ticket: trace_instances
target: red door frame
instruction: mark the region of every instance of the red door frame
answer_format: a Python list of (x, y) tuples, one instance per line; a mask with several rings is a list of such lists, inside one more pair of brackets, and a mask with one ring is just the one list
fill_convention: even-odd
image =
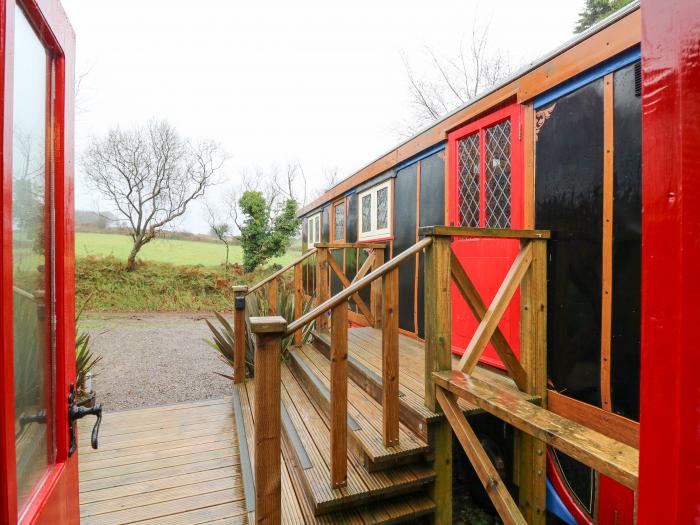
[(697, 320), (700, 316), (700, 242), (700, 180), (698, 173), (700, 158), (700, 62), (697, 56), (700, 39), (700, 11), (697, 0), (644, 0), (642, 4), (643, 132), (642, 197), (643, 201), (642, 232), (642, 336), (640, 414), (640, 479), (638, 497), (638, 523), (642, 525), (699, 523), (700, 513), (700, 355), (697, 336)]
[[(485, 129), (507, 119), (511, 120), (511, 229), (522, 229), (524, 222), (524, 178), (523, 161), (524, 151), (521, 130), (522, 130), (523, 108), (516, 101), (477, 119), (462, 127), (448, 134), (449, 173), (448, 180), (448, 220), (451, 225), (459, 225), (458, 158), (458, 141), (475, 132), (479, 132), (480, 164), (480, 227), (485, 227), (486, 204), (485, 182), (486, 178), (485, 151)], [(510, 239), (470, 239), (468, 242), (473, 244), (472, 248), (479, 252), (476, 258), (496, 254), (502, 255), (507, 252), (514, 260), (519, 250), (519, 241)], [(505, 332), (513, 351), (519, 356), (519, 292), (516, 292), (505, 314), (514, 325), (510, 336)], [(474, 321), (474, 329), (477, 325), (470, 311), (453, 284), (452, 288), (453, 300), (453, 327), (460, 324), (455, 319), (455, 314)], [(497, 367), (505, 368), (490, 343), (480, 361)], [(490, 273), (485, 277), (496, 290), (505, 276), (507, 270), (502, 273), (498, 271)], [(459, 354), (464, 352), (464, 348), (454, 343), (458, 339), (453, 333), (453, 352)], [(478, 281), (484, 277), (472, 275), (477, 287), (482, 288)], [(459, 247), (453, 244), (453, 248), (458, 256)], [(490, 301), (492, 297), (484, 296), (486, 303)], [(467, 312), (460, 314), (460, 310)]]
[(2, 249), (0, 260), (0, 350), (0, 464), (0, 523), (16, 523), (18, 518), (14, 430), (14, 413), (12, 283), (12, 147), (14, 10), (16, 3), (22, 7), (53, 59), (55, 70), (55, 95), (53, 116), (47, 120), (47, 129), (52, 131), (54, 156), (55, 243), (56, 341), (55, 441), (57, 450), (55, 463), (47, 470), (43, 484), (24, 511), (23, 524), (46, 523), (77, 524), (79, 519), (77, 453), (68, 458), (67, 399), (70, 385), (75, 379), (74, 236), (74, 191), (73, 180), (74, 158), (74, 81), (75, 35), (59, 0), (0, 0), (0, 99), (3, 110), (3, 120), (0, 152), (2, 168), (2, 182), (0, 186), (0, 245)]

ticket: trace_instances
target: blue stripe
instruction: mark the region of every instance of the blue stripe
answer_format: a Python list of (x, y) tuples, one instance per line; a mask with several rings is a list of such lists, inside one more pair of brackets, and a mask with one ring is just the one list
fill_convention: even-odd
[(636, 45), (628, 50), (588, 70), (540, 95), (535, 98), (534, 105), (536, 109), (574, 91), (579, 88), (610, 73), (620, 69), (640, 59), (641, 55), (640, 45)]
[(569, 525), (579, 525), (564, 504), (548, 478), (546, 481), (546, 503), (547, 511), (553, 514)]
[(446, 145), (446, 140), (400, 163), (393, 167), (396, 172), (409, 166), (419, 161), (432, 155), (437, 152), (445, 149)]

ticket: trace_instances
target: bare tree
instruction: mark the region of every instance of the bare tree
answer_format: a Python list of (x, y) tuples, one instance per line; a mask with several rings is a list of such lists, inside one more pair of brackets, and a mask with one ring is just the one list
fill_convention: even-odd
[(481, 29), (475, 25), (472, 30), (471, 37), (462, 39), (457, 53), (453, 56), (440, 56), (427, 46), (425, 50), (426, 58), (431, 69), (424, 74), (417, 74), (405, 56), (404, 61), (409, 83), (409, 90), (415, 110), (414, 118), (408, 129), (408, 134), (413, 134), (419, 129), (437, 120), (475, 97), (483, 91), (506, 77), (512, 70), (508, 57), (499, 51), (490, 51), (488, 44), (489, 25)]
[(219, 208), (208, 202), (206, 206), (209, 217), (208, 216), (208, 222), (211, 233), (221, 242), (225, 245), (226, 252), (225, 263), (225, 268), (228, 268), (229, 264), (229, 255), (230, 245), (233, 240), (233, 227), (230, 221), (231, 215), (223, 211)]
[(194, 144), (182, 137), (169, 122), (152, 120), (146, 126), (124, 131), (118, 128), (112, 129), (103, 137), (93, 137), (82, 158), (82, 163), (89, 186), (98, 191), (111, 202), (118, 214), (126, 219), (132, 231), (133, 246), (127, 261), (127, 270), (131, 271), (136, 268), (136, 256), (141, 248), (156, 237), (166, 226), (176, 219), (183, 216), (189, 204), (203, 195), (212, 182), (214, 174), (221, 168), (224, 158), (218, 145), (209, 141)]

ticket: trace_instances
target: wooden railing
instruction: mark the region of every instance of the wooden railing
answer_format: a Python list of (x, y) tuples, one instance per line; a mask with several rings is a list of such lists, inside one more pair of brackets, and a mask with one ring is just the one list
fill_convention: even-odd
[[(276, 456), (271, 451), (279, 439), (271, 435), (279, 429), (279, 410), (272, 410), (280, 404), (280, 385), (273, 385), (270, 378), (279, 378), (279, 349), (282, 338), (300, 332), (308, 323), (316, 322), (318, 330), (323, 328), (330, 311), (331, 352), (330, 389), (330, 415), (329, 419), (331, 454), (330, 460), (332, 488), (342, 487), (347, 484), (348, 342), (348, 322), (349, 300), (353, 300), (370, 324), (378, 323), (382, 331), (383, 365), (383, 394), (382, 401), (383, 423), (383, 441), (386, 446), (393, 446), (399, 443), (399, 371), (398, 266), (431, 244), (433, 240), (427, 237), (386, 263), (383, 258), (384, 245), (375, 244), (339, 245), (316, 244), (317, 261), (316, 306), (305, 314), (289, 323), (281, 316), (250, 318), (251, 330), (256, 336), (255, 359), (256, 386), (255, 391), (256, 412), (255, 417), (255, 463), (256, 479), (268, 487), (279, 483), (278, 447)], [(330, 254), (330, 250), (350, 247), (368, 250), (369, 254), (352, 281), (347, 278)], [(269, 501), (256, 503), (256, 512), (276, 515), (277, 510), (269, 510), (270, 494), (266, 488), (255, 494), (264, 495)], [(344, 288), (334, 296), (330, 296), (330, 271), (337, 275)], [(368, 287), (375, 298), (370, 305), (365, 304), (358, 292)], [(257, 411), (258, 406), (267, 408)]]

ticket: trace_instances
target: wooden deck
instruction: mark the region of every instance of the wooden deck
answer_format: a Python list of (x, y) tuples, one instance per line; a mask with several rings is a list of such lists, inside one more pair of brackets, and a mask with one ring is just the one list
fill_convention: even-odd
[(246, 524), (247, 519), (237, 439), (231, 398), (221, 399), (110, 413), (105, 414), (99, 436), (99, 451), (92, 450), (89, 442), (93, 420), (81, 422), (79, 443), (81, 523), (85, 525), (112, 525), (128, 523), (182, 525), (207, 524)]

